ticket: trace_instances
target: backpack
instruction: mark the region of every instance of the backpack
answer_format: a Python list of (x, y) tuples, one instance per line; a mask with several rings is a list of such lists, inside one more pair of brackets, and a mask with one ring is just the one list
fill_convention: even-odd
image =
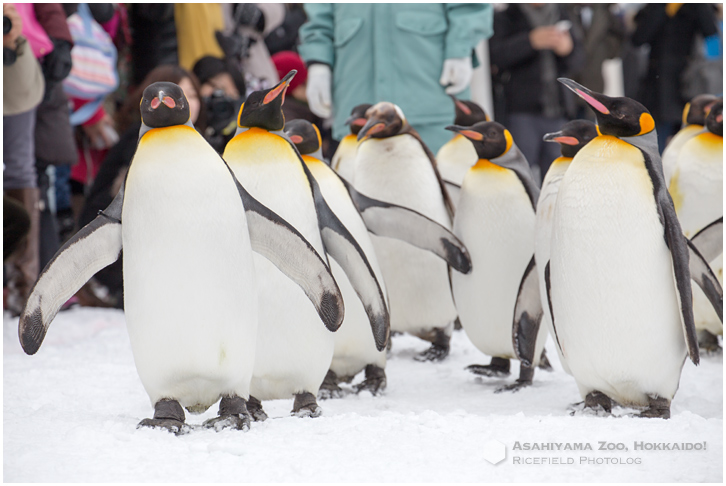
[(92, 100), (71, 114), (71, 124), (75, 126), (83, 123), (92, 117), (98, 109), (106, 96), (115, 91), (119, 83), (117, 68), (117, 54), (116, 49), (110, 37), (94, 19), (87, 3), (79, 3), (77, 12), (68, 17), (67, 21), (74, 43), (71, 53), (73, 64), (70, 74), (63, 82), (64, 90), (69, 97)]

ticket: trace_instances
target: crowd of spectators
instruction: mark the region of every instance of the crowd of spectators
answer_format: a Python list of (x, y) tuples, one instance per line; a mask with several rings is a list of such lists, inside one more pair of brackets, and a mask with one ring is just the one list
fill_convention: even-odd
[[(325, 156), (329, 159), (347, 130), (344, 123), (354, 105), (387, 100), (397, 103), (434, 152), (451, 136), (442, 127), (453, 122), (454, 109), (448, 94), (468, 99), (472, 71), (479, 63), (473, 47), (488, 38), (494, 119), (507, 126), (540, 179), (557, 153), (556, 144), (541, 144), (542, 134), (558, 130), (567, 120), (592, 116), (575, 98), (564, 93), (557, 77), (569, 77), (598, 92), (607, 88), (602, 66), (609, 60), (620, 60), (619, 82), (625, 94), (642, 102), (656, 119), (661, 149), (680, 126), (682, 109), (689, 98), (702, 92), (721, 93), (723, 64), (722, 5), (716, 4), (197, 4), (35, 4), (3, 3), (4, 26), (3, 182), (4, 242), (4, 308), (18, 315), (40, 270), (71, 235), (107, 206), (122, 184), (136, 146), (141, 121), (138, 106), (143, 88), (159, 80), (180, 84), (191, 104), (193, 124), (219, 153), (234, 134), (237, 111), (250, 92), (271, 87), (292, 68), (297, 70), (283, 108), (287, 119), (303, 118), (318, 125), (323, 135)], [(98, 274), (69, 302), (122, 307), (121, 265), (119, 261)]]

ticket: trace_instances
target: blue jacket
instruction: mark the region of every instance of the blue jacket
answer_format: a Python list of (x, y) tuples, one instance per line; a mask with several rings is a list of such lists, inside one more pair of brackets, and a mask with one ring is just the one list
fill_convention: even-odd
[[(492, 9), (490, 4), (421, 4), (417, 3), (333, 4), (312, 4), (304, 4), (309, 21), (301, 27), (299, 52), (306, 63), (319, 62), (330, 65), (333, 71), (332, 90), (334, 116), (333, 137), (339, 140), (349, 132), (344, 123), (353, 107), (359, 104), (390, 101), (399, 105), (412, 126), (438, 125), (442, 128), (454, 120), (454, 105), (439, 83), (444, 59), (470, 57), (478, 42), (492, 35)], [(458, 96), (468, 97), (468, 89)], [(451, 133), (445, 132), (445, 140)]]

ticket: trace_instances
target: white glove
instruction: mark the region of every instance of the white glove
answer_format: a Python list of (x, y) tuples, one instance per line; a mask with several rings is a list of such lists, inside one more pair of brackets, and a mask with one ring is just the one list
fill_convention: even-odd
[(313, 64), (308, 68), (308, 72), (306, 94), (310, 110), (316, 115), (322, 118), (329, 118), (332, 114), (331, 91), (331, 81), (332, 75), (331, 68), (325, 64)]
[(462, 92), (470, 83), (472, 78), (473, 70), (470, 57), (458, 58), (447, 59), (444, 61), (440, 83), (443, 86), (448, 86), (445, 90), (446, 93), (452, 95)]

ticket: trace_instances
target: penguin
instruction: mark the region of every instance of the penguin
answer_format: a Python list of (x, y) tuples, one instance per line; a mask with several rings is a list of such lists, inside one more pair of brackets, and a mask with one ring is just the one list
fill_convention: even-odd
[[(370, 198), (358, 192), (338, 174), (322, 162), (320, 134), (316, 126), (304, 120), (293, 120), (286, 123), (284, 131), (295, 145), (332, 210), (351, 232), (364, 251), (385, 295), (385, 286), (369, 233), (400, 240), (437, 255), (459, 271), (468, 273), (471, 269), (470, 257), (464, 245), (447, 229), (413, 210)], [(321, 397), (338, 397), (343, 394), (338, 382), (350, 382), (358, 372), (365, 369), (365, 380), (354, 387), (357, 393), (365, 389), (376, 395), (386, 387), (385, 365), (387, 355), (375, 347), (365, 312), (342, 270), (335, 262), (331, 260), (331, 268), (344, 296), (347, 310), (343, 325), (335, 334), (335, 350), (331, 367), (319, 393)]]
[(611, 410), (613, 401), (624, 406), (643, 408), (639, 416), (668, 418), (686, 355), (698, 365), (699, 355), (691, 305), (690, 281), (695, 263), (705, 264), (683, 235), (664, 179), (653, 118), (643, 105), (631, 99), (610, 97), (590, 90), (569, 79), (559, 78), (560, 82), (588, 103), (596, 115), (599, 134), (576, 154), (561, 182), (554, 213), (549, 263), (545, 264), (545, 281), (555, 340), (577, 384), (586, 408)]
[[(534, 245), (535, 209), (539, 193), (526, 160), (507, 129), (497, 122), (479, 122), (470, 127), (452, 126), (446, 127), (470, 140), (477, 153), (477, 162), (466, 174), (461, 189), (459, 204), (454, 220), (454, 234), (461, 239), (471, 253), (473, 271), (468, 276), (453, 272), (451, 278), (452, 289), (462, 326), (472, 343), (482, 352), (492, 356), (490, 365), (471, 365), (467, 369), (476, 374), (489, 377), (509, 375), (510, 359), (520, 358), (519, 350), (515, 350), (516, 338), (513, 334), (515, 308), (518, 298), (530, 299), (536, 310), (527, 317), (533, 319), (530, 325), (538, 326), (542, 313), (534, 266)], [(534, 346), (520, 368), (520, 375), (516, 383), (498, 390), (517, 390), (532, 383), (532, 378), (546, 341), (546, 327), (542, 326), (531, 336)], [(528, 296), (517, 297), (528, 273), (535, 287), (527, 290)]]
[[(294, 69), (271, 89), (251, 93), (242, 106), (238, 116), (236, 134), (224, 149), (223, 157), (240, 182), (259, 200), (286, 220), (307, 239), (321, 257), (327, 260), (326, 253), (332, 256), (343, 269), (363, 301), (373, 328), (376, 345), (379, 350), (385, 348), (388, 338), (389, 316), (382, 292), (364, 252), (327, 204), (316, 182), (303, 162), (294, 145), (283, 132), (285, 120), (281, 109), (287, 87), (295, 73)], [(259, 287), (259, 324), (248, 408), (255, 420), (264, 420), (267, 416), (260, 401), (295, 397), (292, 412), (296, 416), (317, 417), (323, 410), (318, 406), (316, 396), (331, 363), (334, 349), (334, 332), (339, 326), (323, 325), (303, 293), (267, 261), (254, 255), (254, 261)]]
[[(458, 204), (459, 194), (463, 180), (468, 171), (477, 161), (478, 157), (471, 143), (463, 136), (457, 133), (452, 139), (441, 147), (436, 155), (437, 166), (455, 208)], [(455, 106), (455, 116), (454, 125), (458, 126), (469, 127), (481, 121), (491, 121), (485, 112), (477, 103), (466, 100), (460, 100), (455, 97), (451, 96)]]
[[(453, 219), (453, 207), (437, 169), (435, 159), (418, 134), (410, 125), (399, 107), (391, 102), (380, 102), (366, 111), (367, 122), (358, 134), (359, 145), (355, 161), (355, 169), (352, 184), (355, 189), (369, 197), (415, 210), (449, 229)], [(457, 315), (450, 289), (447, 264), (433, 255), (400, 241), (373, 235), (372, 239), (388, 291), (392, 331), (408, 332), (432, 343), (430, 348), (414, 358), (420, 361), (436, 361), (444, 359), (448, 354), (453, 325)]]
[(366, 103), (355, 106), (352, 110), (350, 117), (344, 122), (350, 125), (351, 134), (347, 135), (341, 140), (331, 161), (331, 166), (341, 177), (347, 181), (353, 180), (353, 173), (355, 168), (354, 163), (358, 145), (357, 135), (366, 122), (365, 112), (373, 105)]
[(666, 183), (670, 184), (681, 149), (686, 142), (703, 131), (706, 117), (717, 97), (709, 94), (701, 94), (691, 99), (684, 107), (682, 119), (682, 128), (673, 137), (665, 148), (662, 155), (663, 169)]
[[(712, 105), (705, 121), (705, 130), (686, 141), (680, 149), (669, 187), (670, 194), (673, 199), (677, 216), (686, 237), (690, 238), (707, 225), (723, 215), (723, 132), (722, 99), (718, 99)], [(717, 336), (723, 334), (723, 326), (718, 316), (714, 311), (705, 295), (698, 289), (694, 289), (693, 298), (695, 322), (701, 344), (710, 351), (719, 349)], [(719, 278), (719, 282), (723, 283), (723, 256), (719, 255), (710, 262), (710, 266)]]
[(306, 240), (285, 221), (250, 196), (236, 180), (225, 162), (192, 126), (188, 102), (180, 87), (163, 81), (146, 87), (140, 106), (142, 122), (138, 145), (122, 188), (109, 207), (71, 238), (47, 265), (33, 289), (19, 323), (20, 343), (27, 354), (35, 354), (60, 306), (100, 269), (116, 261), (123, 248), (124, 306), (132, 351), (139, 376), (155, 410), (154, 418), (141, 421), (138, 427), (161, 427), (178, 434), (187, 432), (184, 409), (199, 414), (221, 399), (218, 417), (205, 421), (204, 427), (249, 429), (250, 417), (246, 407), (253, 367), (258, 320), (257, 287), (254, 272), (252, 250), (266, 254), (274, 264), (302, 287), (327, 325), (338, 326), (343, 317), (342, 296), (325, 263)]
[[(546, 134), (542, 140), (549, 142), (555, 142), (561, 145), (561, 156), (554, 160), (550, 166), (544, 178), (537, 205), (535, 220), (535, 259), (537, 266), (540, 296), (543, 309), (547, 309), (546, 292), (544, 276), (544, 267), (549, 259), (550, 243), (552, 228), (552, 220), (559, 186), (566, 171), (578, 151), (598, 135), (596, 125), (588, 120), (574, 120), (565, 124), (560, 131)], [(554, 331), (548, 312), (544, 312), (543, 319), (549, 331), (550, 335), (554, 336)], [(569, 373), (569, 369), (561, 353), (559, 357), (564, 370)]]

